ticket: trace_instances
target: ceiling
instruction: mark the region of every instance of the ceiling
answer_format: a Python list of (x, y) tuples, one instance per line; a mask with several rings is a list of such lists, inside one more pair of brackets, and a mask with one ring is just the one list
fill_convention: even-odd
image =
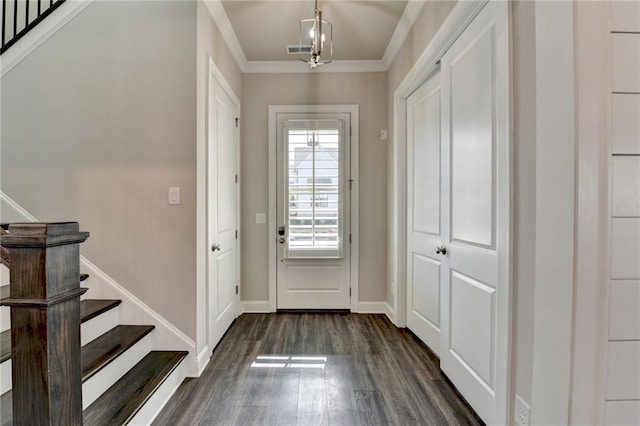
[[(309, 72), (309, 67), (299, 60), (299, 56), (287, 54), (286, 45), (299, 45), (300, 20), (314, 17), (314, 0), (209, 0), (206, 4), (243, 72)], [(333, 63), (316, 69), (331, 72), (386, 71), (394, 58), (423, 5), (424, 1), (410, 0), (319, 0), (318, 5), (325, 20), (333, 24)]]

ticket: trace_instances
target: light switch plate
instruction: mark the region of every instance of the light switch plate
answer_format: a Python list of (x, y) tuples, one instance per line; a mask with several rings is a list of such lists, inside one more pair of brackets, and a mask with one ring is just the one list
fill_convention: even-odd
[(255, 218), (255, 223), (258, 224), (266, 224), (267, 220), (267, 216), (266, 213), (256, 213)]
[(179, 205), (180, 203), (180, 188), (178, 187), (169, 187), (168, 190), (168, 204), (171, 205)]

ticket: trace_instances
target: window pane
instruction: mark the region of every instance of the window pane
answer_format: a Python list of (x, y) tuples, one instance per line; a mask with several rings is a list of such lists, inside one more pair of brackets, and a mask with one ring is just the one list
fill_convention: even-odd
[(329, 256), (339, 256), (341, 247), (340, 234), (341, 225), (340, 168), (340, 135), (338, 129), (288, 129), (288, 191), (288, 245), (290, 249), (324, 250)]

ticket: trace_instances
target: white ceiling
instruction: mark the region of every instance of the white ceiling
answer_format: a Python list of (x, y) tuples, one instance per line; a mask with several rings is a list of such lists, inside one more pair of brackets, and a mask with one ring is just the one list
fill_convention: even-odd
[[(286, 45), (299, 45), (299, 20), (313, 17), (314, 0), (208, 0), (206, 4), (243, 72), (309, 72), (309, 67), (298, 59), (298, 55), (287, 55)], [(323, 13), (323, 18), (333, 24), (333, 63), (318, 68), (313, 71), (342, 72), (386, 71), (391, 63), (425, 2), (420, 0), (319, 0), (318, 7)]]

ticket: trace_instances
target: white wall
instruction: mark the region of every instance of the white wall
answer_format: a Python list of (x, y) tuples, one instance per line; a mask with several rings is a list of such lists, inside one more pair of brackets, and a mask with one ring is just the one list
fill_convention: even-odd
[(385, 301), (386, 251), (386, 155), (387, 143), (378, 139), (379, 130), (387, 128), (386, 91), (386, 75), (382, 73), (305, 73), (301, 74), (243, 74), (243, 85), (241, 131), (241, 207), (242, 211), (241, 226), (242, 265), (241, 298), (246, 301), (268, 301), (268, 225), (255, 225), (255, 213), (268, 211), (268, 105), (283, 104), (359, 104), (359, 176), (360, 180), (359, 219), (359, 301)]
[[(109, 2), (95, 1), (2, 78), (1, 108), (2, 128), (1, 164), (2, 190), (28, 211), (43, 221), (74, 220), (92, 235), (81, 247), (81, 253), (194, 340), (196, 323), (193, 313), (196, 299), (195, 275), (196, 205), (196, 43), (196, 4), (192, 2)], [(170, 185), (181, 187), (181, 205), (167, 206), (167, 189)]]

